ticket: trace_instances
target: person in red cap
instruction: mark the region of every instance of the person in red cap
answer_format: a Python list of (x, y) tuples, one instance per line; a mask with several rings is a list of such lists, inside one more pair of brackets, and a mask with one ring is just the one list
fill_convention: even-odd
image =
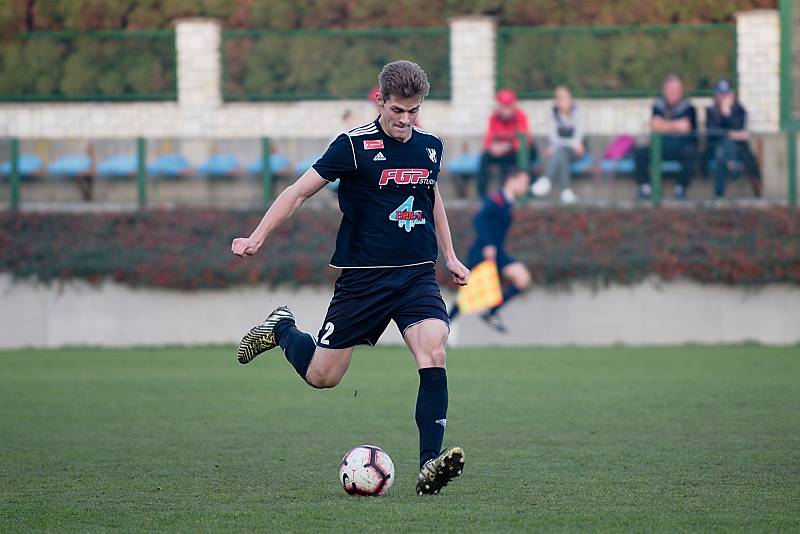
[(499, 167), (501, 184), (505, 178), (517, 165), (517, 155), (520, 148), (519, 134), (524, 134), (531, 152), (531, 159), (534, 159), (534, 149), (526, 115), (517, 105), (517, 98), (515, 92), (509, 89), (502, 89), (497, 94), (497, 107), (490, 117), (483, 144), (483, 151), (478, 176), (478, 193), (481, 198), (487, 197), (491, 167)]

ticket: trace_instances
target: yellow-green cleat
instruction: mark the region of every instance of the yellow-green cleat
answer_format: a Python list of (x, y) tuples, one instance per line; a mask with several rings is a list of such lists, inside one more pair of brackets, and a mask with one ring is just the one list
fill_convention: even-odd
[(464, 467), (464, 451), (459, 447), (449, 447), (437, 457), (426, 462), (422, 467), (418, 476), (416, 487), (416, 491), (418, 495), (436, 495), (451, 481), (461, 475)]
[(277, 323), (282, 320), (287, 319), (294, 321), (294, 316), (288, 306), (281, 306), (272, 311), (266, 319), (261, 323), (253, 327), (242, 339), (237, 350), (237, 358), (240, 363), (246, 364), (253, 360), (256, 356), (273, 348), (277, 345), (274, 335), (274, 328)]

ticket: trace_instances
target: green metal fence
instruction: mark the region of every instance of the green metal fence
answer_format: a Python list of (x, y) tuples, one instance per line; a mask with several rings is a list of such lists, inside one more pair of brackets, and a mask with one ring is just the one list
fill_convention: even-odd
[(427, 72), (431, 85), (430, 98), (447, 99), (450, 94), (449, 33), (447, 28), (383, 28), (358, 30), (223, 30), (222, 41), (223, 96), (226, 101), (366, 98), (369, 90), (377, 84), (377, 75), (383, 65), (393, 60), (408, 59), (419, 63)]
[(798, 137), (797, 133), (800, 128), (800, 91), (796, 80), (800, 74), (800, 55), (796, 52), (800, 43), (800, 10), (796, 1), (781, 0), (780, 7), (781, 41), (780, 64), (781, 81), (780, 94), (780, 107), (781, 127), (787, 134), (788, 184), (789, 203), (794, 209), (798, 206), (798, 164), (797, 151)]
[(497, 29), (497, 87), (510, 87), (526, 98), (550, 98), (555, 86), (566, 85), (579, 97), (640, 97), (657, 95), (664, 75), (675, 72), (683, 77), (691, 93), (697, 95), (711, 95), (713, 84), (722, 77), (736, 82), (736, 30), (733, 24), (708, 24), (704, 25), (672, 25), (584, 27), (506, 27)]
[(175, 100), (177, 96), (175, 35), (174, 31), (151, 31), (47, 32), (36, 32), (25, 34), (0, 46), (0, 101), (110, 101)]

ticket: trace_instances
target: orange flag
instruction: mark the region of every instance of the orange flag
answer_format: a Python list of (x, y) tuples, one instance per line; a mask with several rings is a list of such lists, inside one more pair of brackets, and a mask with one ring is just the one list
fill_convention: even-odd
[(485, 260), (473, 268), (470, 272), (469, 283), (458, 290), (457, 300), (460, 312), (467, 314), (481, 311), (498, 305), (503, 302), (502, 290), (497, 266), (494, 261)]

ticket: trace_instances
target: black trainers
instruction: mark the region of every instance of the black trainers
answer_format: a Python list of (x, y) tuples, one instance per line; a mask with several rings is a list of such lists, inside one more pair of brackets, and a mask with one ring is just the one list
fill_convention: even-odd
[(486, 312), (480, 316), (483, 321), (492, 328), (497, 331), (501, 333), (506, 333), (507, 329), (498, 313)]
[(437, 458), (430, 460), (423, 465), (418, 476), (416, 487), (416, 491), (418, 495), (436, 495), (451, 481), (461, 475), (464, 467), (464, 451), (459, 447), (450, 447), (440, 454)]
[(253, 360), (256, 356), (273, 348), (278, 344), (274, 337), (274, 327), (280, 321), (286, 319), (294, 320), (294, 316), (288, 306), (282, 306), (277, 308), (261, 323), (255, 326), (246, 333), (241, 341), (237, 350), (237, 358), (240, 363), (246, 364)]

